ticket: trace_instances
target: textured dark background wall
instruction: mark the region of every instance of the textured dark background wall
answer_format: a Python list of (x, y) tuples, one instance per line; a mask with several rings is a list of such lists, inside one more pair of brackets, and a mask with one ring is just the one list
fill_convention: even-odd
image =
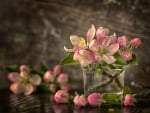
[[(66, 53), (64, 52), (63, 47), (65, 45), (71, 48), (69, 37), (69, 35), (74, 34), (82, 35), (86, 34), (87, 30), (91, 24), (95, 24), (97, 28), (98, 26), (108, 27), (112, 31), (116, 32), (118, 36), (126, 34), (130, 38), (137, 37), (141, 38), (143, 44), (139, 49), (134, 52), (138, 55), (139, 62), (139, 66), (135, 66), (130, 68), (126, 71), (126, 84), (130, 85), (130, 81), (134, 81), (143, 85), (147, 87), (150, 87), (149, 83), (150, 79), (150, 49), (150, 23), (150, 1), (148, 0), (69, 0), (16, 0), (1, 0), (0, 3), (0, 88), (8, 88), (8, 82), (4, 68), (6, 66), (14, 64), (18, 65), (23, 64), (31, 65), (37, 68), (41, 61), (48, 67), (51, 68), (56, 64), (60, 63), (60, 59), (64, 57)], [(81, 79), (81, 69), (77, 66), (71, 66), (69, 67), (64, 67), (65, 69), (75, 81), (73, 82), (73, 86), (75, 89), (76, 83), (81, 85), (83, 83), (77, 81)]]

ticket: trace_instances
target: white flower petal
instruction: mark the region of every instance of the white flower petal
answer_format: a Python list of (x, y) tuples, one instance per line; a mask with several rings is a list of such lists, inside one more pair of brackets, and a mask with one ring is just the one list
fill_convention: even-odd
[(27, 84), (26, 86), (25, 84), (24, 93), (26, 95), (28, 95), (32, 93), (35, 89), (33, 85), (31, 84)]
[(114, 34), (109, 36), (110, 40), (111, 38), (111, 43), (115, 43), (117, 41), (117, 37), (115, 32)]
[(117, 60), (113, 57), (115, 56), (111, 56), (103, 55), (102, 58), (102, 60), (106, 62), (107, 64), (111, 64), (115, 62)]
[(99, 27), (96, 32), (96, 37), (97, 41), (101, 43), (108, 35), (109, 33), (109, 29), (103, 28), (104, 27)]
[(81, 39), (79, 36), (75, 35), (71, 35), (70, 38), (70, 42), (71, 40), (72, 45), (77, 46), (79, 43)]
[(89, 42), (93, 39), (95, 35), (95, 30), (96, 32), (95, 28), (96, 27), (92, 24), (90, 29), (88, 30), (87, 35), (87, 41)]
[(108, 47), (110, 45), (111, 41), (111, 39), (107, 38), (105, 38), (102, 42), (102, 47)]
[(67, 52), (74, 52), (74, 50), (72, 49), (67, 49), (64, 45), (64, 50)]
[(97, 45), (96, 40), (92, 40), (89, 44), (89, 46), (90, 50), (95, 51), (99, 50), (98, 49), (98, 43)]
[(30, 82), (34, 85), (40, 85), (41, 81), (41, 77), (38, 75), (34, 75), (30, 78)]
[(23, 88), (21, 84), (18, 83), (14, 83), (10, 85), (10, 90), (15, 94), (19, 94), (23, 92)]
[(107, 49), (107, 53), (108, 51), (107, 55), (114, 55), (119, 49), (119, 44), (117, 43), (113, 43), (115, 44), (111, 44)]
[(15, 72), (12, 72), (8, 74), (8, 79), (12, 82), (17, 82), (21, 81), (21, 76), (20, 78), (19, 73)]

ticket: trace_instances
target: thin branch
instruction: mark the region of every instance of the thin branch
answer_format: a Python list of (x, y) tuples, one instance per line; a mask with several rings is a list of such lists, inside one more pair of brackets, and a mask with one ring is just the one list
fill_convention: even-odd
[(114, 80), (119, 89), (122, 90), (123, 88), (122, 84), (121, 83), (118, 78), (115, 78)]

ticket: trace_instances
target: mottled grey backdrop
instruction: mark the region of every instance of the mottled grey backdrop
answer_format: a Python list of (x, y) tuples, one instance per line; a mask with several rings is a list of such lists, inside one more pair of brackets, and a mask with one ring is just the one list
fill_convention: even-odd
[[(111, 31), (116, 32), (119, 36), (126, 35), (130, 38), (137, 37), (141, 38), (143, 44), (139, 49), (134, 52), (138, 55), (139, 62), (139, 66), (135, 66), (130, 68), (126, 71), (126, 84), (130, 85), (131, 80), (144, 85), (146, 90), (149, 90), (150, 74), (150, 15), (150, 0), (69, 0), (5, 0), (0, 0), (0, 88), (8, 88), (8, 82), (4, 68), (6, 66), (14, 64), (23, 64), (32, 65), (36, 67), (42, 62), (51, 69), (55, 65), (59, 63), (60, 61), (66, 54), (63, 49), (63, 46), (71, 47), (69, 35), (73, 34), (77, 34), (82, 36), (86, 35), (87, 30), (91, 24), (95, 24), (96, 27), (102, 26), (104, 27), (108, 27)], [(72, 87), (76, 89), (76, 84), (81, 86), (82, 82), (81, 80), (82, 76), (79, 66), (73, 66), (69, 67), (64, 67), (64, 68), (74, 80)]]

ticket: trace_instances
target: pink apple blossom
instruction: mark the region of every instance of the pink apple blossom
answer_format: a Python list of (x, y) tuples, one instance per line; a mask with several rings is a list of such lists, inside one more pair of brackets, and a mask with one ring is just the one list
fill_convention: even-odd
[(128, 47), (127, 46), (128, 40), (126, 36), (121, 36), (120, 38), (119, 36), (117, 42), (119, 43), (119, 47), (122, 48)]
[(70, 40), (73, 46), (74, 46), (73, 49), (68, 49), (65, 47), (64, 46), (65, 51), (70, 52), (75, 52), (80, 50), (83, 49), (89, 48), (89, 45), (91, 45), (91, 43), (94, 39), (95, 33), (95, 26), (92, 24), (87, 33), (87, 37), (86, 38), (88, 40), (84, 40), (86, 39), (82, 37), (80, 37), (76, 35), (72, 35), (70, 36)]
[(141, 40), (138, 38), (133, 38), (130, 43), (131, 43), (132, 46), (136, 48), (141, 44)]
[(10, 84), (10, 89), (13, 93), (17, 94), (24, 93), (26, 95), (28, 95), (35, 91), (36, 87), (36, 86), (40, 85), (41, 81), (41, 77), (38, 75), (34, 75), (30, 76), (29, 73), (25, 72), (20, 72), (20, 75), (19, 73), (17, 74), (12, 74), (12, 73), (8, 75), (8, 78), (13, 82), (11, 86)]
[(124, 53), (123, 51), (123, 56), (124, 60), (129, 61), (132, 59), (132, 53), (129, 51), (125, 51)]
[(135, 100), (133, 96), (134, 95), (128, 94), (127, 94), (124, 99), (124, 106), (132, 106), (133, 105)]
[(89, 95), (87, 99), (89, 104), (89, 105), (94, 106), (100, 106), (102, 102), (102, 96), (98, 93), (93, 93)]
[(46, 71), (43, 78), (46, 82), (53, 82), (55, 77), (53, 73), (51, 72), (53, 71), (48, 70), (50, 71)]
[(66, 84), (68, 81), (68, 75), (64, 73), (61, 73), (58, 77), (57, 79), (58, 83), (62, 84)]
[(61, 71), (61, 66), (59, 65), (57, 65), (53, 67), (53, 73), (55, 74), (59, 74)]
[(85, 96), (83, 95), (79, 96), (78, 94), (77, 96), (75, 96), (73, 101), (75, 105), (79, 107), (83, 107), (87, 105), (87, 101)]
[(118, 52), (119, 50), (119, 44), (117, 43), (111, 43), (114, 42), (114, 38), (110, 37), (108, 37), (104, 39), (103, 40), (101, 43), (102, 44), (99, 44), (95, 42), (94, 46), (96, 46), (91, 48), (92, 50), (93, 51), (94, 51), (97, 58), (97, 59), (101, 58), (101, 61), (103, 61), (107, 63), (107, 64), (111, 64), (115, 62), (116, 60), (114, 56), (114, 54)]
[(69, 101), (69, 95), (67, 91), (65, 90), (59, 90), (55, 93), (54, 98), (55, 102), (58, 103), (68, 103)]

